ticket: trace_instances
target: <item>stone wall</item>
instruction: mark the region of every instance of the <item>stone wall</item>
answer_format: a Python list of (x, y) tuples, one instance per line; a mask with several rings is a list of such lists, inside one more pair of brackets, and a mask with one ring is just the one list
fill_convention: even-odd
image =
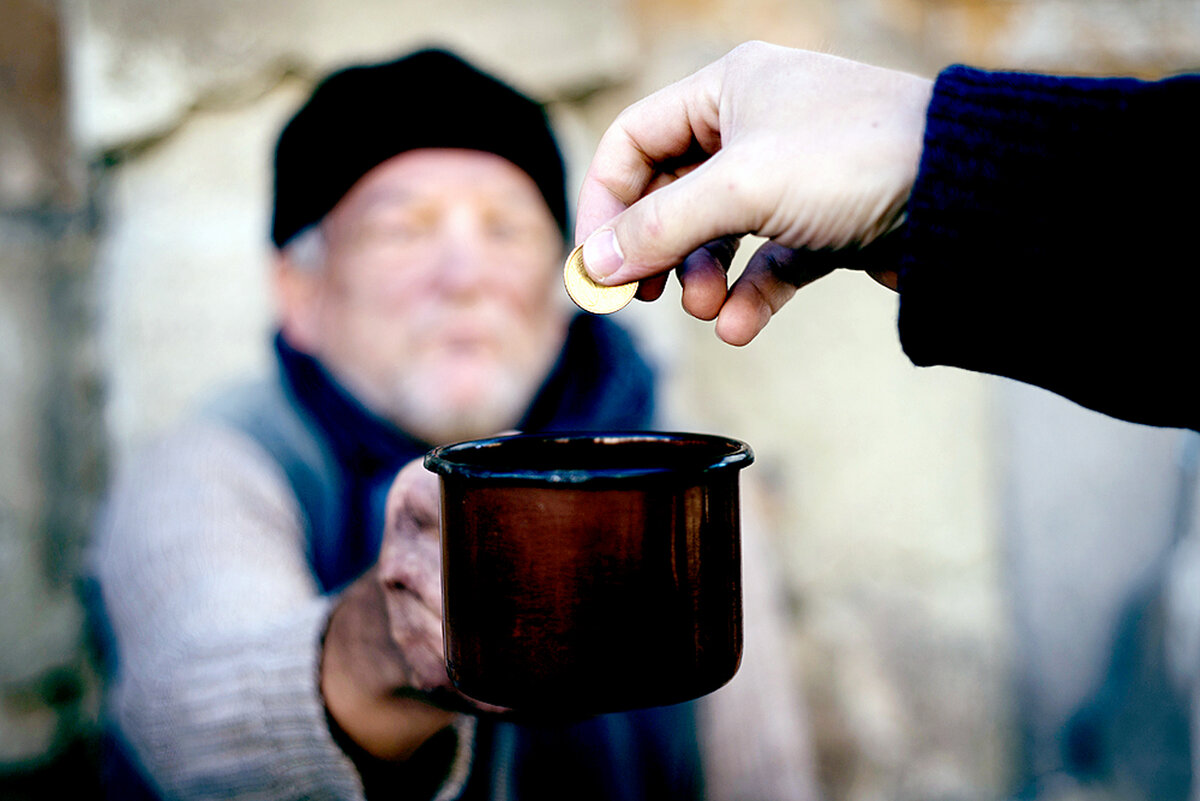
[[(100, 414), (100, 368), (94, 349), (95, 296), (91, 268), (94, 221), (87, 189), (87, 174), (69, 135), (61, 50), (61, 29), (54, 5), (36, 0), (6, 0), (0, 4), (0, 444), (0, 797), (30, 797), (55, 790), (84, 791), (91, 786), (88, 737), (96, 709), (95, 681), (83, 643), (83, 618), (76, 589), (87, 526), (105, 478), (105, 434)], [(66, 764), (84, 766), (72, 778), (60, 769)]]
[[(78, 757), (95, 703), (73, 591), (89, 516), (111, 460), (115, 466), (213, 384), (262, 364), (271, 317), (266, 281), (269, 151), (277, 129), (319, 75), (346, 61), (383, 57), (425, 42), (447, 43), (547, 100), (562, 135), (575, 182), (604, 127), (624, 105), (752, 38), (817, 49), (929, 74), (955, 60), (986, 66), (1148, 75), (1200, 67), (1200, 4), (1190, 0), (511, 0), (352, 0), (213, 0), (174, 4), (153, 0), (0, 0), (0, 237), (0, 620), (0, 782), (26, 788), (46, 779), (39, 767)], [(778, 558), (791, 588), (794, 674), (810, 700), (824, 788), (834, 799), (986, 798), (1006, 790), (1086, 688), (1080, 674), (1097, 673), (1115, 600), (1160, 545), (1149, 535), (1130, 554), (1110, 507), (1130, 518), (1169, 480), (1162, 472), (1141, 471), (1144, 493), (1120, 478), (1169, 452), (1169, 435), (1102, 423), (1069, 405), (1012, 395), (1000, 381), (946, 370), (915, 370), (899, 352), (894, 330), (895, 298), (859, 275), (835, 275), (805, 290), (752, 346), (732, 350), (678, 311), (676, 297), (621, 312), (663, 366), (670, 412), (679, 424), (745, 438), (758, 453), (754, 476), (772, 492)], [(1093, 445), (1092, 472), (1054, 469), (1047, 447), (1065, 430)], [(1094, 583), (1095, 565), (1066, 558), (1100, 541), (1112, 555)], [(1084, 521), (1060, 523), (1064, 497), (1096, 513)], [(1117, 447), (1146, 453), (1142, 460), (1104, 460)], [(1127, 486), (1135, 501), (1095, 490), (1105, 484)], [(1030, 427), (1049, 418), (1060, 424), (1036, 436)]]

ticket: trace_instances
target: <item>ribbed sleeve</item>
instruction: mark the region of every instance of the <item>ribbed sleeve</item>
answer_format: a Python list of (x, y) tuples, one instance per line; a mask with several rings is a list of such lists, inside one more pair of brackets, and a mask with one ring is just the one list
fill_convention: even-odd
[(928, 112), (922, 163), (910, 202), (901, 285), (900, 335), (905, 351), (917, 365), (950, 365), (1012, 377), (1051, 389), (1080, 403), (1126, 419), (1162, 425), (1200, 427), (1200, 395), (1192, 378), (1197, 325), (1191, 283), (1199, 261), (1191, 233), (1196, 227), (1200, 165), (1193, 111), (1200, 106), (1200, 76), (1183, 76), (1153, 83), (1127, 79), (1069, 78), (984, 71), (958, 66), (939, 75)]
[(308, 568), (299, 513), (279, 469), (248, 438), (217, 425), (192, 425), (169, 436), (138, 459), (117, 483), (95, 545), (95, 568), (117, 646), (118, 678), (112, 694), (113, 712), (123, 732), (166, 798), (311, 799), (361, 799), (361, 786), (353, 766), (329, 735), (318, 687), (318, 647), (331, 602), (319, 595)]

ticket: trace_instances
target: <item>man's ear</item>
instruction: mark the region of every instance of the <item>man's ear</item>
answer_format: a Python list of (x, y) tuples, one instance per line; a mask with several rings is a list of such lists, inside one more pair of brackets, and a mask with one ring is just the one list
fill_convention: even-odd
[(291, 346), (306, 353), (315, 354), (319, 337), (322, 293), (321, 289), (322, 277), (320, 271), (297, 266), (283, 251), (276, 251), (272, 262), (272, 282), (280, 327), (284, 337)]

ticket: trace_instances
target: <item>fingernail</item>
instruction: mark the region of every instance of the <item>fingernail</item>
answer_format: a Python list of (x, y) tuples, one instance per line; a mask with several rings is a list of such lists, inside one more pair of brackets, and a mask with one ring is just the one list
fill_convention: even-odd
[(582, 253), (585, 268), (593, 278), (600, 282), (617, 271), (623, 264), (623, 258), (613, 230), (609, 228), (602, 228), (594, 233), (585, 240)]

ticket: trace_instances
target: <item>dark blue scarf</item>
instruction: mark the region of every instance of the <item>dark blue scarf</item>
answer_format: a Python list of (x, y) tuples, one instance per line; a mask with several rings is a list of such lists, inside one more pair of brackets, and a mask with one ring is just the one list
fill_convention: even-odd
[[(310, 553), (311, 565), (324, 591), (336, 591), (363, 573), (375, 560), (381, 543), (386, 495), (395, 474), (410, 461), (423, 455), (431, 447), (369, 411), (332, 378), (316, 359), (291, 347), (278, 335), (274, 343), (286, 382), (295, 398), (314, 419), (330, 445), (341, 471), (341, 530), (311, 532)], [(526, 432), (646, 429), (652, 423), (654, 409), (654, 374), (646, 362), (637, 352), (628, 334), (606, 318), (581, 314), (572, 319), (564, 348), (518, 427)]]

